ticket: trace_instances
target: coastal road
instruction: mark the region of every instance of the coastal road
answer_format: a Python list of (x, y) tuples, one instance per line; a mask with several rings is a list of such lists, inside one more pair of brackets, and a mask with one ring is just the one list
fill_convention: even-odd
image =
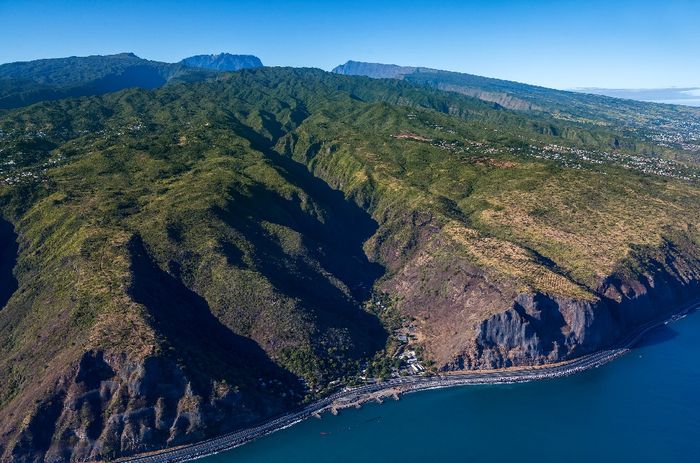
[[(385, 390), (396, 389), (403, 393), (432, 389), (467, 385), (515, 383), (567, 376), (605, 364), (624, 354), (645, 334), (651, 330), (680, 316), (675, 315), (669, 319), (653, 321), (640, 327), (614, 347), (583, 356), (565, 363), (547, 366), (509, 370), (474, 371), (429, 377), (415, 376), (396, 378), (382, 382), (343, 390), (317, 401), (298, 411), (274, 418), (258, 426), (235, 432), (194, 444), (166, 450), (156, 453), (117, 460), (126, 463), (177, 463), (192, 460), (228, 450), (292, 425), (319, 413), (329, 410), (336, 401), (351, 402), (363, 400), (370, 394)], [(698, 306), (694, 306), (681, 313), (685, 314)]]

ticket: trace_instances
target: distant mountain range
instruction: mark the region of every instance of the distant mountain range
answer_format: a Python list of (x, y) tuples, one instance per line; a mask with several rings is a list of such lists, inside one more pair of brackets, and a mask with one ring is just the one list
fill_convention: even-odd
[(143, 59), (132, 53), (122, 53), (117, 55), (60, 58), (11, 63), (0, 65), (0, 109), (14, 108), (28, 105), (36, 102), (71, 97), (98, 95), (128, 88), (156, 88), (170, 82), (195, 81), (210, 77), (214, 71), (231, 71), (262, 66), (261, 61), (256, 57), (248, 55), (233, 55), (224, 53), (217, 55), (201, 55), (183, 59), (180, 63), (167, 63)]

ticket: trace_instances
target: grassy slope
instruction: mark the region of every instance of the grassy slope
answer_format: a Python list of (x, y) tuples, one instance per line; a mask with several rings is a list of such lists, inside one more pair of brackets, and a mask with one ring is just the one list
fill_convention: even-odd
[[(510, 130), (507, 136), (492, 131), (491, 124), (473, 121), (466, 124), (435, 113), (374, 105), (324, 128), (324, 122), (310, 118), (297, 131), (303, 140), (323, 140), (331, 150), (315, 147), (319, 154), (310, 159), (298, 157), (329, 177), (336, 171), (344, 172), (350, 164), (362, 173), (345, 173), (347, 180), (338, 183), (343, 189), (363, 191), (367, 185), (374, 185), (388, 197), (395, 196), (388, 204), (394, 204), (404, 201), (413, 208), (421, 208), (438, 213), (455, 227), (467, 227), (484, 236), (512, 242), (532, 250), (554, 262), (577, 283), (593, 288), (600, 277), (609, 274), (635, 244), (642, 246), (659, 244), (666, 228), (679, 228), (697, 238), (698, 188), (696, 184), (637, 173), (615, 165), (588, 165), (581, 169), (567, 169), (558, 164), (520, 156), (508, 148), (524, 138), (537, 139), (531, 134)], [(391, 136), (403, 132), (412, 132), (434, 141), (430, 142), (413, 139), (396, 139)], [(485, 242), (469, 239), (476, 253)], [(371, 134), (349, 127), (373, 127)], [(461, 144), (457, 151), (451, 145), (453, 141)]]
[(697, 166), (700, 137), (700, 111), (695, 108), (677, 105), (658, 104), (559, 90), (468, 74), (426, 68), (402, 67), (382, 64), (349, 62), (333, 71), (343, 74), (400, 79), (419, 85), (470, 96), (536, 117), (550, 118), (554, 121), (568, 121), (591, 130), (595, 127), (611, 129), (635, 139), (653, 144), (667, 146), (675, 149), (658, 153)]
[[(555, 142), (595, 148), (608, 145), (616, 134), (562, 124), (559, 137), (541, 129), (542, 123), (471, 99), (413, 87), (404, 83), (335, 76), (312, 70), (264, 69), (230, 75), (215, 82), (171, 86), (154, 91), (132, 90), (106, 96), (41, 104), (8, 114), (0, 121), (2, 161), (13, 160), (12, 172), (33, 173), (0, 188), (1, 214), (15, 225), (21, 247), (15, 272), (20, 287), (0, 315), (0, 403), (19, 396), (41, 397), (43, 391), (31, 386), (61, 373), (87, 349), (123, 351), (133, 358), (164, 354), (172, 356), (204, 382), (214, 378), (254, 391), (254, 379), (272, 370), (249, 368), (258, 351), (232, 361), (210, 353), (211, 345), (183, 335), (188, 308), (167, 300), (168, 291), (185, 295), (206, 321), (236, 335), (235, 346), (250, 338), (281, 368), (302, 376), (318, 388), (353, 371), (357, 361), (382, 348), (387, 335), (375, 316), (358, 309), (378, 277), (396, 271), (421, 246), (423, 223), (431, 222), (432, 232), (452, 244), (439, 256), (446, 265), (456, 254), (500, 278), (515, 280), (524, 289), (590, 299), (601, 278), (622, 266), (633, 248), (661, 246), (663, 237), (685, 243), (686, 252), (697, 252), (699, 242), (700, 188), (694, 183), (638, 173), (615, 165), (585, 165), (579, 170), (527, 156), (512, 148)], [(638, 150), (635, 140), (619, 149)]]

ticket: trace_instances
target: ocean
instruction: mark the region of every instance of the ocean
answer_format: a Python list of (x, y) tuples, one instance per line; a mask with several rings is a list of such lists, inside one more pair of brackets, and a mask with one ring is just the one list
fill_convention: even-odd
[(700, 313), (695, 312), (680, 320), (652, 331), (628, 354), (604, 366), (566, 378), (513, 385), (469, 386), (407, 394), (399, 401), (389, 400), (381, 404), (367, 404), (360, 409), (344, 410), (337, 416), (326, 414), (320, 419), (310, 419), (239, 448), (198, 461), (205, 463), (224, 463), (427, 462), (438, 460), (456, 462), (636, 462), (700, 462)]

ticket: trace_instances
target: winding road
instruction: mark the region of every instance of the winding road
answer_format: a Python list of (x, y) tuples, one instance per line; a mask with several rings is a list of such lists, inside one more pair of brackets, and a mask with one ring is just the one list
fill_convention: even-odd
[(472, 371), (463, 373), (429, 377), (415, 376), (396, 378), (379, 383), (343, 390), (313, 403), (298, 411), (275, 418), (260, 425), (189, 445), (149, 454), (125, 458), (117, 461), (124, 463), (177, 463), (196, 459), (231, 449), (295, 424), (316, 414), (328, 410), (337, 401), (350, 402), (362, 399), (370, 394), (384, 390), (399, 389), (404, 393), (433, 389), (466, 385), (501, 384), (516, 383), (567, 376), (605, 364), (625, 354), (646, 333), (659, 326), (675, 320), (697, 308), (697, 303), (670, 318), (650, 322), (640, 327), (614, 347), (577, 358), (568, 362), (549, 366), (511, 370)]

